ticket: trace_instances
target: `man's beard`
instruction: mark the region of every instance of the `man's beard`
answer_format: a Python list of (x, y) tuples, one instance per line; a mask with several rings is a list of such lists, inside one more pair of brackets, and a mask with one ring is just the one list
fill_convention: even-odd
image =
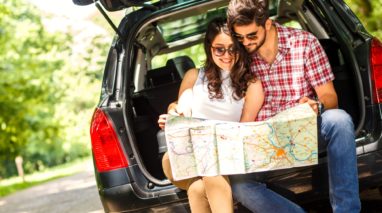
[(265, 30), (265, 34), (263, 38), (258, 44), (255, 49), (252, 50), (248, 48), (246, 48), (248, 52), (249, 53), (251, 54), (257, 52), (260, 47), (264, 45), (266, 37), (267, 35)]

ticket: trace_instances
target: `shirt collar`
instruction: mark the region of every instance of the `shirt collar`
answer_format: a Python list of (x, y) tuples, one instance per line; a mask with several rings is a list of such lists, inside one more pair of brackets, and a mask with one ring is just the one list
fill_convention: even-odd
[(290, 48), (290, 44), (286, 41), (288, 41), (288, 39), (291, 35), (290, 31), (285, 27), (276, 22), (273, 22), (274, 26), (276, 27), (278, 39), (278, 52), (281, 53), (286, 53)]

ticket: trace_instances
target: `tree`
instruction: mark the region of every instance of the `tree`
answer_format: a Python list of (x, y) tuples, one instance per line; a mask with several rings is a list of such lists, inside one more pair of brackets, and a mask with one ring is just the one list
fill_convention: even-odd
[(0, 0), (0, 164), (0, 178), (16, 174), (16, 168), (14, 164), (14, 157), (21, 154), (24, 159), (24, 165), (26, 173), (72, 160), (90, 154), (90, 147), (89, 126), (92, 113), (99, 98), (100, 92), (102, 72), (111, 37), (101, 26), (92, 26), (98, 29), (94, 31), (88, 29), (79, 31), (74, 31), (69, 28), (63, 31), (53, 33), (46, 30), (42, 21), (54, 15), (40, 12), (25, 0)]
[(349, 6), (357, 15), (370, 33), (375, 36), (382, 40), (382, 0), (345, 0), (345, 1)]
[[(62, 87), (57, 77), (65, 62), (64, 58), (69, 54), (69, 48), (70, 38), (66, 35), (52, 34), (45, 31), (40, 18), (36, 9), (22, 0), (0, 0), (0, 120), (0, 162), (13, 162), (16, 155), (25, 154), (25, 145), (32, 143), (59, 144), (63, 141), (60, 138), (60, 121), (54, 119), (55, 112), (54, 103), (60, 100), (63, 96)], [(0, 167), (0, 176), (11, 174), (15, 171), (13, 170), (6, 172), (6, 168)], [(8, 165), (8, 169), (13, 168)]]

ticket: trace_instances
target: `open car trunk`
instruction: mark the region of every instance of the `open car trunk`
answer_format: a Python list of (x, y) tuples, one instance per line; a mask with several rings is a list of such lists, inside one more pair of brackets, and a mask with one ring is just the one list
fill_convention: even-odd
[(149, 2), (146, 0), (95, 0), (72, 0), (74, 4), (78, 5), (83, 6), (89, 5), (97, 1), (101, 2), (102, 6), (109, 11), (116, 11), (125, 9), (129, 7), (136, 6), (142, 6), (145, 2)]
[[(140, 153), (144, 166), (153, 178), (157, 179), (159, 183), (165, 179), (162, 170), (161, 159), (166, 149), (164, 142), (158, 134), (162, 134), (158, 126), (157, 121), (160, 114), (166, 113), (168, 104), (176, 100), (180, 83), (186, 71), (198, 63), (188, 55), (179, 53), (184, 49), (202, 43), (202, 35), (196, 35), (201, 37), (197, 39), (191, 39), (191, 42), (185, 43), (178, 42), (179, 46), (170, 47), (167, 43), (173, 37), (165, 35), (165, 31), (158, 31), (156, 27), (161, 23), (147, 23), (137, 34), (137, 47), (135, 51), (137, 64), (134, 75), (135, 80), (134, 85), (135, 90), (132, 95), (132, 105), (134, 114), (132, 118), (137, 147)], [(279, 23), (295, 26), (309, 31), (318, 38), (328, 57), (335, 77), (334, 84), (339, 100), (339, 108), (343, 109), (350, 114), (356, 127), (355, 131), (358, 134), (364, 122), (365, 112), (363, 99), (364, 93), (358, 66), (354, 62), (355, 47), (344, 42), (344, 38), (335, 26), (346, 33), (345, 26), (339, 26), (334, 22), (328, 22), (326, 15), (327, 11), (321, 11), (318, 3), (296, 1), (294, 5), (280, 3), (278, 10), (278, 15), (274, 17)], [(157, 55), (167, 55), (161, 66), (153, 69), (151, 60)], [(289, 173), (303, 170), (304, 168), (284, 170), (280, 173)], [(217, 16), (226, 14), (220, 10), (210, 12)], [(174, 57), (169, 54), (178, 52), (182, 57)], [(207, 19), (203, 23), (202, 29), (211, 17), (206, 14)], [(151, 36), (150, 42), (146, 44), (144, 38)], [(362, 45), (369, 45), (364, 41)], [(198, 15), (190, 12), (189, 15)], [(140, 75), (142, 80), (138, 79)]]
[[(186, 192), (172, 185), (163, 174), (161, 160), (167, 148), (165, 140), (157, 122), (160, 114), (166, 113), (168, 105), (177, 99), (179, 87), (184, 76), (189, 69), (202, 67), (205, 57), (202, 45), (207, 24), (215, 17), (225, 17), (229, 0), (71, 0), (78, 5), (94, 4), (115, 32), (103, 74), (100, 100), (93, 115), (90, 132), (97, 187), (105, 212), (155, 212), (159, 211), (178, 212), (189, 212)], [(343, 1), (333, 0), (270, 0), (270, 17), (281, 24), (309, 31), (318, 39), (327, 55), (335, 77), (334, 84), (338, 97), (339, 107), (351, 115), (356, 136), (357, 158), (360, 190), (380, 186), (382, 181), (381, 162), (382, 151), (381, 147), (382, 133), (381, 117), (382, 113), (382, 68), (381, 64), (382, 43), (368, 33), (358, 19)], [(301, 205), (328, 197), (327, 164), (326, 151), (318, 153), (318, 165), (262, 172), (256, 173), (256, 177), (270, 188)], [(126, 14), (117, 27), (109, 17), (107, 12), (127, 9)]]

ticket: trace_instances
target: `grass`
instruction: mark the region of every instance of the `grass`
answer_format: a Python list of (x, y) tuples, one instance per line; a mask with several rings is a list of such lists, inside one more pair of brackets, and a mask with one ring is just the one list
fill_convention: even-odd
[(92, 165), (91, 158), (85, 158), (83, 159), (79, 159), (69, 163), (50, 168), (43, 171), (38, 172), (31, 174), (25, 175), (25, 181), (24, 183), (21, 177), (14, 177), (7, 179), (0, 180), (0, 198), (15, 192), (21, 190), (37, 185), (56, 179), (63, 177), (69, 176), (84, 170), (87, 166)]

